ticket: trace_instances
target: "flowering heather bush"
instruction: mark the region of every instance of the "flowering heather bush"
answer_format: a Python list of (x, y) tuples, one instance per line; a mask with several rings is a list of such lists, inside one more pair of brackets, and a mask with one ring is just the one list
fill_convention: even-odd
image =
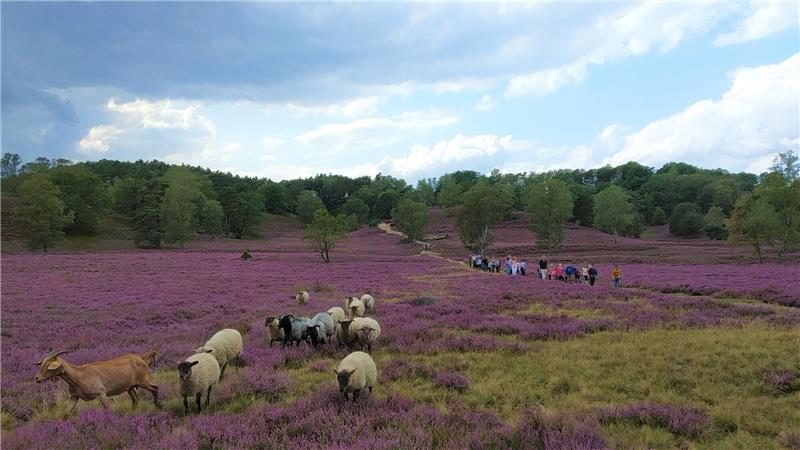
[(410, 379), (415, 378), (432, 379), (435, 375), (435, 369), (427, 365), (420, 363), (411, 363), (404, 359), (394, 359), (382, 365), (379, 377), (383, 382), (394, 381), (401, 379)]
[(782, 445), (788, 449), (792, 450), (796, 450), (800, 449), (800, 432), (783, 432), (778, 438), (778, 442)]
[(790, 393), (800, 388), (800, 372), (789, 370), (782, 370), (764, 369), (761, 373), (761, 377), (764, 382), (778, 393), (783, 394)]
[(700, 437), (709, 431), (710, 421), (704, 413), (688, 406), (676, 406), (664, 404), (643, 403), (633, 405), (603, 408), (596, 413), (601, 422), (624, 421), (630, 421), (637, 424), (663, 427), (678, 435), (691, 438)]
[(521, 448), (548, 449), (599, 449), (607, 447), (600, 430), (598, 423), (590, 417), (580, 417), (572, 415), (562, 414), (549, 416), (539, 409), (529, 409), (524, 411), (514, 434), (514, 443)]
[(448, 389), (460, 392), (466, 391), (470, 385), (469, 379), (465, 376), (457, 372), (442, 372), (437, 374), (433, 381), (433, 386), (439, 388)]

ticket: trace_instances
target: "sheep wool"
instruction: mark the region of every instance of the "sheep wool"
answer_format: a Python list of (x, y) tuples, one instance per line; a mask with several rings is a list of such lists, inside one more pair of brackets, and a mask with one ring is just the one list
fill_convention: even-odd
[(306, 291), (300, 291), (296, 293), (295, 298), (300, 305), (304, 304), (304, 303), (308, 302), (309, 298), (309, 293)]
[(265, 325), (267, 329), (267, 339), (271, 347), (273, 342), (279, 342), (283, 341), (284, 334), (282, 330), (279, 325), (279, 317), (267, 317), (265, 321)]
[(197, 362), (196, 365), (191, 366), (191, 375), (186, 379), (180, 378), (180, 393), (184, 398), (204, 393), (218, 382), (220, 377), (220, 367), (217, 361), (211, 354), (205, 353), (198, 353), (187, 358), (184, 362), (189, 363)]
[(334, 324), (335, 324), (342, 320), (345, 320), (347, 317), (344, 310), (342, 308), (338, 307), (331, 307), (327, 312), (331, 317), (333, 320)]
[(353, 320), (358, 330), (357, 336), (357, 340), (361, 346), (362, 350), (365, 347), (370, 354), (371, 352), (371, 346), (377, 339), (380, 336), (381, 328), (379, 324), (375, 319), (367, 317), (358, 317)]
[(236, 329), (224, 329), (214, 334), (203, 346), (194, 351), (197, 353), (210, 353), (217, 361), (221, 369), (221, 376), (223, 376), (226, 367), (229, 362), (233, 360), (238, 360), (243, 351), (243, 343), (241, 334)]
[(311, 319), (310, 324), (311, 327), (318, 326), (320, 327), (320, 336), (324, 338), (328, 338), (332, 336), (334, 332), (334, 324), (333, 320), (329, 314), (325, 313), (318, 313)]
[(350, 303), (349, 309), (348, 310), (350, 318), (357, 317), (362, 317), (365, 312), (365, 308), (364, 303), (357, 299), (353, 299)]
[(367, 294), (365, 294), (361, 296), (360, 301), (364, 304), (366, 309), (370, 309), (370, 310), (374, 308), (374, 299), (371, 295)]
[(357, 297), (351, 297), (347, 296), (349, 297), (345, 297), (345, 303), (344, 301), (345, 308), (343, 308), (347, 311), (351, 310), (350, 309), (351, 302), (352, 302), (360, 299)]
[(348, 394), (352, 392), (354, 402), (363, 389), (368, 388), (370, 393), (377, 380), (377, 368), (371, 356), (363, 352), (353, 352), (344, 358), (340, 363), (336, 372), (339, 389), (348, 399)]
[(356, 342), (358, 333), (358, 324), (357, 324), (351, 320), (344, 320), (337, 323), (335, 327), (335, 335), (338, 341), (342, 345), (346, 345), (349, 349)]

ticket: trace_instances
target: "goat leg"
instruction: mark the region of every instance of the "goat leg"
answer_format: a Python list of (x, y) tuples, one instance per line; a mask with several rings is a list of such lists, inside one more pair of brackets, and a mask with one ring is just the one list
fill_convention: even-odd
[(71, 396), (70, 399), (72, 401), (72, 405), (68, 411), (63, 417), (65, 419), (69, 418), (69, 416), (73, 413), (76, 408), (79, 398), (76, 396)]

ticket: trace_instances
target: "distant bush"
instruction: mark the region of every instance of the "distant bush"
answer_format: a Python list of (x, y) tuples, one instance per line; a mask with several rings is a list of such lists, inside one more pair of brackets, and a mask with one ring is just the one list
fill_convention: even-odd
[(249, 251), (245, 251), (241, 254), (240, 258), (243, 260), (249, 260), (253, 258)]
[(462, 374), (457, 372), (443, 372), (438, 374), (433, 381), (433, 385), (434, 387), (452, 390), (459, 392), (464, 392), (469, 388), (470, 384), (469, 379)]
[(409, 303), (415, 306), (427, 306), (432, 305), (437, 301), (434, 299), (429, 297), (423, 296), (422, 297), (418, 297), (413, 300)]
[(670, 218), (669, 223), (669, 229), (671, 233), (677, 236), (691, 237), (696, 236), (703, 230), (704, 222), (704, 218), (700, 213), (698, 204), (688, 202), (677, 204)]
[(652, 225), (663, 225), (667, 223), (667, 217), (665, 211), (660, 207), (656, 207), (653, 212), (651, 221)]

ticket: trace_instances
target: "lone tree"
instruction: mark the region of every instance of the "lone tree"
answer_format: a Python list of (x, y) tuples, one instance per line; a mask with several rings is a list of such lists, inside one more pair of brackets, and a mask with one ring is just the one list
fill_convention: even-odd
[(572, 196), (566, 183), (556, 178), (552, 178), (534, 185), (526, 192), (525, 202), (526, 209), (533, 217), (532, 228), (542, 246), (551, 251), (555, 251), (563, 240), (564, 236), (564, 225), (572, 216), (573, 203)]
[(20, 187), (19, 205), (16, 214), (16, 221), (26, 241), (27, 246), (31, 249), (43, 249), (46, 253), (48, 248), (52, 248), (55, 241), (61, 239), (64, 234), (62, 228), (73, 223), (74, 219), (74, 213), (66, 210), (66, 204), (60, 199), (61, 191), (43, 175), (38, 175), (22, 183)]
[(400, 203), (392, 212), (392, 217), (401, 231), (406, 234), (407, 238), (412, 241), (418, 240), (422, 240), (424, 228), (427, 226), (429, 218), (429, 209), (425, 204), (408, 199), (404, 199)]
[(728, 242), (737, 243), (743, 240), (751, 244), (756, 252), (759, 261), (763, 261), (763, 246), (781, 234), (781, 220), (779, 215), (766, 199), (756, 197), (752, 194), (748, 193), (738, 199), (730, 218), (725, 222), (729, 233)]
[(619, 232), (622, 232), (632, 225), (635, 219), (634, 209), (629, 196), (624, 189), (616, 185), (612, 185), (596, 194), (593, 210), (594, 212), (594, 224), (597, 229), (614, 235), (614, 243), (618, 243)]
[(315, 210), (312, 223), (307, 227), (304, 238), (310, 241), (314, 250), (319, 253), (325, 263), (330, 263), (330, 258), (329, 253), (345, 235), (348, 229), (347, 221), (345, 215), (333, 216), (325, 208)]
[(490, 228), (500, 223), (505, 216), (510, 213), (513, 205), (513, 196), (510, 188), (506, 185), (490, 185), (484, 182), (480, 182), (461, 195), (461, 203), (455, 212), (457, 221), (460, 228), (460, 237), (466, 248), (482, 254), (494, 238), (490, 232)]

